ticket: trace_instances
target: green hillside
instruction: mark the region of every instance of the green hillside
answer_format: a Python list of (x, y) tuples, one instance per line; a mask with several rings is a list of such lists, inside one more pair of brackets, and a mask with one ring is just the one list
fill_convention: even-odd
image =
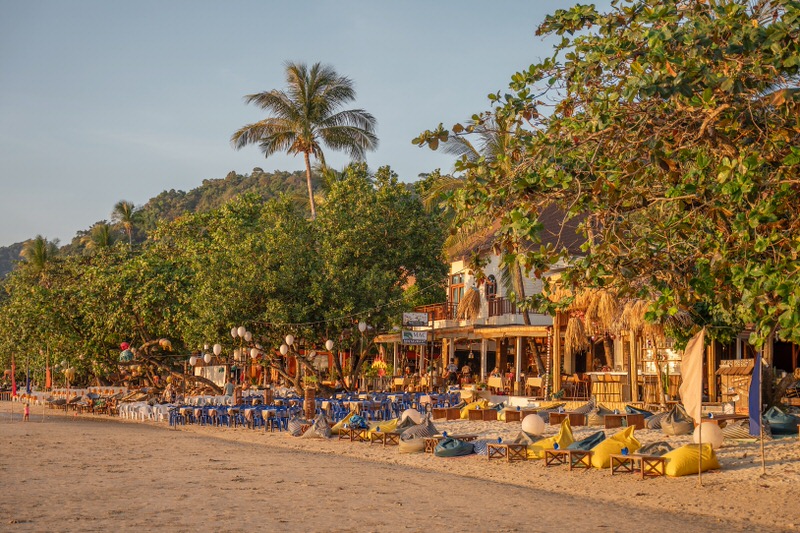
[[(256, 167), (251, 174), (238, 174), (232, 171), (225, 178), (204, 180), (200, 186), (187, 192), (173, 189), (162, 192), (137, 208), (139, 221), (134, 231), (134, 242), (144, 241), (148, 232), (156, 228), (159, 221), (172, 220), (185, 213), (202, 212), (219, 207), (235, 196), (248, 192), (255, 193), (267, 199), (284, 194), (297, 200), (298, 205), (306, 206), (308, 202), (305, 175), (303, 171), (289, 172), (279, 171), (268, 173)], [(24, 243), (18, 243), (0, 248), (0, 278), (5, 277), (14, 267)], [(60, 253), (65, 254), (83, 253), (84, 247), (81, 239), (90, 232), (90, 227), (77, 232), (71, 242), (60, 249)], [(122, 228), (118, 228), (120, 238), (127, 238), (122, 236)], [(109, 214), (114, 206), (109, 204), (108, 208)]]

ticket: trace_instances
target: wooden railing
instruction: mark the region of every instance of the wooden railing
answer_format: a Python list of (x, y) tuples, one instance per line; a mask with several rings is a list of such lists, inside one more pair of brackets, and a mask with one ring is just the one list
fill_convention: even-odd
[(457, 305), (449, 301), (440, 303), (416, 307), (414, 312), (427, 313), (430, 321), (455, 319), (456, 315)]
[(513, 314), (521, 314), (521, 312), (517, 310), (516, 306), (508, 299), (503, 297), (496, 297), (488, 300), (488, 316), (491, 317)]

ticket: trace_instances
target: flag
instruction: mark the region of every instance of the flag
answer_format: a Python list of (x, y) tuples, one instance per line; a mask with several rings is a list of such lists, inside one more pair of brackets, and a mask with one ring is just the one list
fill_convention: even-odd
[(49, 364), (46, 368), (45, 385), (45, 390), (48, 390), (52, 388), (52, 379), (51, 370), (49, 366)]
[(31, 393), (31, 388), (30, 371), (29, 366), (26, 366), (26, 393), (30, 395)]
[(680, 396), (687, 413), (694, 419), (696, 423), (700, 423), (702, 416), (702, 395), (704, 347), (705, 327), (688, 342), (684, 352), (681, 363), (681, 367), (682, 383), (679, 390)]
[(12, 397), (17, 396), (17, 388), (15, 376), (16, 370), (16, 366), (14, 356), (12, 353), (11, 370), (11, 381), (12, 393)]
[(761, 432), (761, 373), (761, 353), (759, 350), (756, 355), (749, 391), (748, 405), (749, 413), (749, 425), (750, 435), (755, 436), (759, 436)]

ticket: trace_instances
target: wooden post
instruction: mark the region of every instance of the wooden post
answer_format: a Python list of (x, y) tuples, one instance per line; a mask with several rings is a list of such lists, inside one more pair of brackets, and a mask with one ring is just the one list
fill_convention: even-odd
[(713, 340), (708, 347), (706, 352), (707, 358), (706, 365), (707, 363), (707, 372), (706, 374), (707, 378), (709, 402), (717, 402), (716, 367), (717, 342)]
[(520, 394), (521, 382), (520, 378), (522, 362), (522, 358), (523, 344), (521, 335), (516, 337), (515, 354), (515, 379), (514, 394)]
[(639, 402), (638, 377), (638, 370), (636, 352), (635, 334), (632, 330), (629, 334), (627, 355), (628, 373), (628, 377), (630, 385), (630, 396), (632, 402)]
[(480, 352), (481, 362), (480, 372), (481, 378), (481, 382), (486, 382), (487, 370), (487, 360), (488, 344), (488, 340), (482, 337), (481, 342), (481, 354)]
[(552, 367), (553, 385), (551, 391), (556, 392), (562, 388), (561, 377), (561, 363), (562, 353), (561, 330), (561, 312), (557, 312), (553, 319), (553, 363)]

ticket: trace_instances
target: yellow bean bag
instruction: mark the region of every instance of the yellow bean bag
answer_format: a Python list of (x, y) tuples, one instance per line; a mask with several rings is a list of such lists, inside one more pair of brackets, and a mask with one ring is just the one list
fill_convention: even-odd
[(370, 428), (368, 432), (370, 436), (376, 432), (376, 428), (380, 428), (380, 432), (383, 433), (391, 432), (395, 430), (398, 423), (400, 419), (391, 419), (391, 420), (372, 422), (370, 424)]
[(698, 467), (701, 466), (703, 471), (721, 468), (711, 444), (702, 443), (702, 459), (699, 458), (700, 452), (698, 444), (688, 444), (669, 452), (663, 456), (667, 461), (665, 467), (665, 475), (672, 477), (677, 477), (694, 474), (698, 474)]
[(345, 424), (349, 423), (349, 421), (354, 414), (357, 414), (353, 411), (350, 411), (346, 416), (346, 417), (341, 420), (334, 425), (331, 429), (332, 434), (337, 435), (341, 432)]
[(465, 420), (469, 419), (469, 410), (478, 408), (485, 409), (489, 407), (489, 402), (486, 398), (475, 402), (470, 403), (463, 407), (460, 412), (460, 419)]
[(620, 454), (623, 448), (628, 448), (629, 453), (633, 453), (641, 447), (640, 443), (633, 435), (636, 426), (630, 426), (625, 429), (606, 439), (593, 448), (592, 465), (596, 468), (608, 468), (610, 465), (610, 456), (613, 454)]
[(558, 432), (555, 436), (539, 440), (534, 443), (527, 446), (527, 459), (543, 459), (546, 450), (554, 449), (554, 444), (558, 444), (559, 449), (565, 449), (575, 441), (571, 429), (568, 417), (562, 423)]

